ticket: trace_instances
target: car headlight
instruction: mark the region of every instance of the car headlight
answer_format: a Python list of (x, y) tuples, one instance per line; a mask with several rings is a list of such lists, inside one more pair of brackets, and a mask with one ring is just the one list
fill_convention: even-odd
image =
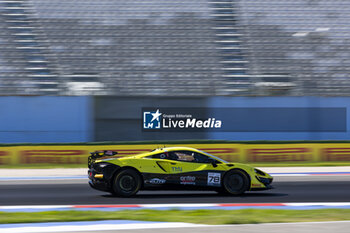
[(261, 176), (265, 176), (266, 174), (262, 171), (258, 169), (254, 169), (255, 173), (256, 173)]

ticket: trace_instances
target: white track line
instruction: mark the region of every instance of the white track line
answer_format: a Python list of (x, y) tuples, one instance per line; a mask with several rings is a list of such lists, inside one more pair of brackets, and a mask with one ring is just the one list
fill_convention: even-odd
[(76, 225), (67, 223), (67, 225), (61, 226), (37, 226), (36, 227), (34, 223), (33, 226), (0, 228), (1, 233), (30, 233), (53, 232), (69, 232), (90, 231), (96, 231), (119, 230), (143, 229), (181, 228), (198, 227), (202, 227), (207, 225), (194, 224), (186, 223), (137, 223), (123, 224), (89, 224), (87, 221), (86, 225)]
[(3, 209), (9, 209), (13, 210), (20, 209), (49, 209), (47, 210), (54, 209), (69, 208), (73, 208), (73, 205), (26, 205), (22, 206), (20, 205), (17, 205), (13, 206), (0, 206), (0, 210)]
[(205, 209), (207, 207), (249, 207), (253, 208), (266, 207), (276, 207), (276, 204), (279, 204), (278, 207), (288, 206), (293, 207), (305, 207), (322, 206), (326, 207), (339, 206), (343, 206), (345, 207), (350, 206), (350, 202), (288, 202), (290, 203), (202, 203), (204, 204), (196, 203), (189, 203), (167, 204), (146, 204), (124, 205), (105, 204), (73, 205), (26, 205), (4, 206), (0, 206), (0, 210), (26, 210), (35, 209), (39, 210), (62, 209), (69, 209), (73, 210), (86, 209), (109, 209), (113, 208), (117, 209), (119, 208), (123, 209), (128, 208), (147, 208), (151, 209), (168, 208), (201, 208)]
[(295, 206), (299, 207), (308, 206), (325, 206), (329, 207), (336, 206), (350, 206), (350, 202), (317, 202), (313, 203), (282, 203), (285, 204), (287, 206)]

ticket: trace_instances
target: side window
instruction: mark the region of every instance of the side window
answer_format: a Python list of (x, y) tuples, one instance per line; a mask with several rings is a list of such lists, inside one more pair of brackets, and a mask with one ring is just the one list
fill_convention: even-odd
[(197, 163), (210, 163), (214, 160), (213, 159), (205, 155), (199, 153), (195, 153), (195, 159)]
[(166, 152), (162, 153), (160, 153), (149, 156), (145, 157), (147, 158), (151, 158), (162, 159), (169, 159), (169, 154)]
[(194, 162), (194, 157), (191, 151), (171, 151), (173, 152), (169, 152), (169, 159), (178, 161), (187, 162)]
[(171, 151), (173, 152), (169, 152), (169, 159), (179, 161), (185, 162), (202, 163), (210, 163), (212, 159), (207, 156), (196, 152), (188, 151)]

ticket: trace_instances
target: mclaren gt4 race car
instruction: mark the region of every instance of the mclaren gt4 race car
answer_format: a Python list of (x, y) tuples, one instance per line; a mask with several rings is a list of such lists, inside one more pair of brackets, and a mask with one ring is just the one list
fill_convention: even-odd
[(266, 190), (271, 188), (272, 177), (268, 174), (253, 167), (244, 164), (227, 162), (222, 159), (197, 149), (184, 147), (171, 147), (167, 148), (157, 149), (153, 151), (132, 156), (117, 158), (105, 158), (108, 156), (112, 156), (117, 153), (113, 151), (93, 152), (89, 158), (89, 169), (88, 173), (90, 186), (95, 189), (108, 192), (118, 196), (128, 197), (134, 195), (140, 190), (212, 190), (233, 195), (238, 195), (248, 191)]

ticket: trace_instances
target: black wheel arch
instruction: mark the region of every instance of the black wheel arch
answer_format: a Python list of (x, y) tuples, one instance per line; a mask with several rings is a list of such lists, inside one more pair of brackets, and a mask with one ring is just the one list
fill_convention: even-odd
[(228, 172), (233, 171), (240, 171), (244, 174), (245, 174), (249, 181), (249, 190), (251, 186), (251, 178), (249, 174), (244, 170), (240, 168), (234, 168), (232, 169), (231, 169), (227, 171), (223, 174), (222, 180), (224, 180), (224, 178)]
[(144, 182), (144, 177), (143, 177), (141, 172), (135, 168), (130, 166), (126, 166), (122, 167), (119, 167), (119, 169), (115, 170), (112, 177), (111, 178), (110, 182), (111, 180), (111, 184), (114, 178), (115, 178), (117, 174), (124, 170), (130, 169), (136, 171), (138, 174), (141, 180), (141, 188), (143, 188)]
[(120, 166), (110, 163), (103, 163), (106, 164), (102, 171), (104, 179), (108, 181), (112, 181), (111, 180), (113, 177), (116, 171), (120, 169)]
[[(143, 188), (143, 177), (141, 173), (135, 168), (130, 166), (124, 166), (126, 167), (121, 167), (117, 170), (115, 171), (113, 176), (110, 182), (111, 184), (111, 191), (112, 195), (124, 197), (129, 197), (135, 195), (139, 190)], [(126, 189), (121, 186), (121, 181), (125, 175), (125, 177), (131, 176), (135, 178), (130, 178), (134, 181), (133, 182), (131, 189)]]

